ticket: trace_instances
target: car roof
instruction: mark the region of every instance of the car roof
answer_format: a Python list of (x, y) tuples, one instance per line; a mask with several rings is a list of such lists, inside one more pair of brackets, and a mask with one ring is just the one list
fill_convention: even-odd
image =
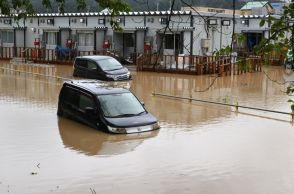
[(90, 92), (93, 94), (98, 95), (113, 94), (126, 93), (130, 93), (130, 91), (121, 83), (122, 84), (117, 84), (99, 81), (97, 80), (70, 80), (72, 81), (67, 81), (63, 83), (66, 85), (74, 86), (80, 88), (81, 88)]
[(90, 59), (96, 61), (100, 60), (114, 58), (110, 56), (100, 55), (90, 55), (88, 56), (80, 56), (75, 58), (78, 59)]

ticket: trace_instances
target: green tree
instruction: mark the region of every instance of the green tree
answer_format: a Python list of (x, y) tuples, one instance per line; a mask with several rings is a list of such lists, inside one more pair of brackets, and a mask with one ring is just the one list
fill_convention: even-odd
[(269, 38), (265, 39), (263, 39), (260, 43), (255, 49), (255, 51), (259, 54), (265, 55), (267, 56), (270, 52), (274, 51), (279, 54), (285, 56), (288, 49), (294, 50), (294, 38), (293, 34), (294, 30), (294, 0), (291, 0), (288, 6), (285, 6), (284, 9), (283, 14), (279, 16), (272, 16), (270, 15), (260, 21), (260, 26), (268, 25), (270, 28), (270, 34)]
[[(261, 20), (260, 26), (268, 25), (270, 28), (270, 34), (269, 38), (262, 40), (260, 44), (254, 50), (259, 54), (265, 56), (265, 61), (269, 61), (267, 59), (273, 51), (280, 55), (286, 56), (287, 51), (294, 52), (294, 0), (291, 0), (288, 6), (285, 6), (282, 15), (278, 16), (269, 16)], [(294, 94), (294, 87), (287, 87), (287, 94)], [(289, 100), (291, 107), (292, 113), (294, 113), (294, 100)]]

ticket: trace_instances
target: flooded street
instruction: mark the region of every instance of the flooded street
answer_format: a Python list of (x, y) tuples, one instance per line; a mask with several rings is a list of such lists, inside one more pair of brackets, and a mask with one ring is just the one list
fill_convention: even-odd
[[(267, 75), (262, 72), (251, 73), (217, 78), (213, 75), (202, 76), (169, 74), (132, 71), (134, 80), (124, 83), (140, 100), (144, 101), (146, 109), (159, 119), (161, 130), (138, 134), (118, 135), (108, 134), (56, 115), (59, 90), (62, 85), (62, 77), (72, 79), (72, 66), (36, 65), (8, 65), (2, 64), (0, 70), (0, 183), (0, 193), (35, 194), (60, 193), (64, 194), (89, 193), (124, 193), (205, 194), (288, 194), (294, 192), (294, 128), (289, 115), (278, 114), (239, 108), (238, 114), (233, 107), (155, 96), (151, 93), (158, 93), (197, 99), (255, 107), (287, 112), (291, 112), (290, 105), (287, 101), (290, 97), (285, 94), (286, 86), (278, 84), (284, 81), (294, 81), (291, 74), (278, 67), (265, 68)], [(29, 72), (48, 76), (35, 75), (22, 72)], [(7, 69), (18, 70), (15, 73)], [(206, 90), (213, 83), (212, 87)]]

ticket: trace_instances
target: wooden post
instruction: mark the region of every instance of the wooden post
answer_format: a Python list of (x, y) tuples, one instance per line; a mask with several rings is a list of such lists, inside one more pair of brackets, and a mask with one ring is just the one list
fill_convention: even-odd
[[(177, 72), (178, 70), (178, 57), (180, 56), (175, 56), (176, 68)], [(172, 57), (171, 56), (171, 58), (172, 58)]]
[(197, 69), (198, 75), (202, 75), (203, 71), (203, 57), (201, 56), (200, 55), (197, 61), (197, 67), (198, 71)]
[(220, 62), (219, 75), (219, 76), (223, 76), (224, 66), (224, 60), (223, 58)]

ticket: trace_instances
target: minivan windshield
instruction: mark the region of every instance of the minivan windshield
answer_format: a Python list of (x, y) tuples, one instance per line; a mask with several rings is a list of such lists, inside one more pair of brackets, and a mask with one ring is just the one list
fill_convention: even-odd
[(143, 106), (142, 105), (135, 96), (131, 93), (121, 93), (117, 94), (114, 94), (100, 95), (97, 97), (100, 103), (102, 111), (103, 111), (105, 117), (127, 117), (136, 116), (142, 114), (146, 112)]
[(103, 71), (107, 71), (119, 69), (123, 68), (123, 67), (116, 59), (112, 58), (106, 58), (108, 59), (104, 59), (97, 61), (100, 67)]

